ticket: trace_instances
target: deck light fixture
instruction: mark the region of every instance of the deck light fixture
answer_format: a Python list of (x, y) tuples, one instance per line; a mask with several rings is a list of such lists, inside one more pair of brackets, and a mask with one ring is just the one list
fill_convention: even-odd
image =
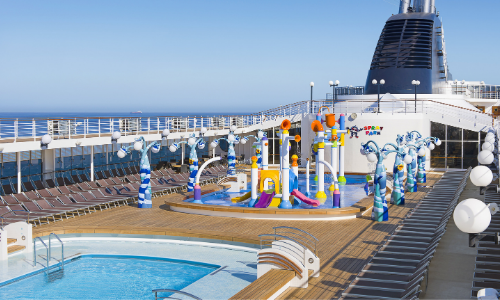
[(413, 87), (414, 85), (415, 93), (415, 114), (417, 111), (417, 86), (420, 85), (420, 81), (418, 80), (413, 80), (412, 83)]
[(471, 182), (475, 185), (479, 187), (480, 187), (480, 195), (484, 195), (488, 185), (493, 181), (493, 173), (488, 167), (480, 165), (475, 167), (471, 170), (470, 177)]
[(112, 134), (112, 143), (115, 144), (116, 144), (118, 139), (121, 138), (121, 132), (119, 131), (114, 131)]
[(378, 83), (376, 79), (373, 79), (372, 82), (372, 84), (377, 85), (378, 91), (377, 104), (377, 112), (380, 112), (380, 86), (385, 84), (385, 80), (383, 79), (379, 80), (381, 81), (379, 82)]
[(469, 234), (469, 247), (475, 247), (475, 244), (479, 241), (491, 241), (498, 245), (499, 243), (499, 234), (498, 232), (493, 235), (485, 234), (480, 233), (487, 229), (491, 221), (491, 215), (498, 213), (498, 205), (495, 203), (486, 204), (480, 200), (471, 198), (462, 201), (457, 205), (453, 214), (453, 218), (456, 225), (462, 232)]
[(162, 139), (167, 139), (168, 135), (170, 134), (170, 130), (168, 129), (164, 129), (162, 132)]
[(313, 92), (314, 82), (310, 82), (311, 91), (310, 100), (310, 113), (313, 113), (314, 112), (313, 105)]
[(52, 136), (51, 138), (50, 134), (46, 134), (42, 136), (42, 140), (40, 142), (40, 146), (42, 149), (43, 150), (47, 149), (47, 148), (52, 140)]
[(48, 134), (46, 134), (42, 136), (41, 141), (41, 149), (43, 150), (47, 149), (49, 143), (50, 144), (52, 140), (52, 137)]
[(332, 81), (329, 81), (329, 86), (332, 87), (333, 87), (332, 96), (332, 100), (335, 101), (336, 99), (335, 86), (336, 88), (339, 84), (339, 80), (334, 81), (336, 82)]

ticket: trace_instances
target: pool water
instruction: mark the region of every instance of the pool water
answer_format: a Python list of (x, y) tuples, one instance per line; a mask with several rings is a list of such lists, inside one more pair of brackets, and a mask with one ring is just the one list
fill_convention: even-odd
[(153, 289), (166, 288), (180, 290), (218, 269), (221, 266), (171, 259), (134, 256), (99, 255), (85, 255), (72, 260), (64, 266), (64, 270), (60, 272), (58, 266), (51, 269), (49, 275), (42, 273), (16, 281), (0, 288), (0, 299), (131, 299), (149, 299), (154, 298)]
[[(366, 176), (362, 175), (347, 175), (346, 178), (347, 184), (339, 186), (341, 197), (340, 207), (344, 207), (351, 206), (368, 195), (365, 191)], [(250, 190), (245, 190), (239, 193), (229, 193), (224, 190), (217, 192), (201, 196), (203, 204), (240, 207), (248, 207), (249, 199), (241, 202), (235, 203), (231, 201), (232, 198), (241, 196), (247, 193)], [(325, 192), (327, 195), (327, 199), (317, 199), (321, 203), (317, 208), (303, 203), (299, 206), (294, 205), (293, 209), (314, 209), (333, 208), (333, 193), (328, 190), (331, 184), (331, 178), (327, 175), (325, 178)], [(310, 177), (310, 189), (311, 195), (307, 196), (312, 199), (316, 199), (314, 196), (317, 190), (317, 184), (314, 180), (314, 176), (313, 173)], [(305, 194), (306, 188), (306, 179), (304, 174), (299, 174), (298, 185), (299, 191)], [(186, 200), (187, 203), (193, 200), (191, 199)]]

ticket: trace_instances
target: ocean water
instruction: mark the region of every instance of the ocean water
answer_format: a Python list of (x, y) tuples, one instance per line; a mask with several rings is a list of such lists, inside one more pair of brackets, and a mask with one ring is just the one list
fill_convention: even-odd
[(185, 113), (161, 111), (159, 112), (144, 112), (140, 114), (133, 114), (129, 112), (120, 112), (116, 113), (106, 112), (0, 112), (0, 118), (16, 119), (24, 119), (22, 120), (37, 118), (48, 118), (53, 119), (64, 118), (62, 119), (71, 118), (88, 118), (109, 117), (111, 118), (128, 117), (142, 118), (164, 116), (174, 116), (185, 117), (189, 116), (206, 117), (210, 117), (222, 115), (245, 115), (249, 112), (244, 113), (240, 112), (218, 113), (194, 112)]

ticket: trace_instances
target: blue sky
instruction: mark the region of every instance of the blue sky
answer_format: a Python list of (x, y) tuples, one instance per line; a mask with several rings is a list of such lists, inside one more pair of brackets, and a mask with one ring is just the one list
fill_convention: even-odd
[[(323, 98), (330, 90), (328, 80), (340, 80), (341, 85), (364, 85), (377, 40), (387, 18), (398, 12), (398, 0), (262, 1), (200, 1), (184, 0), (180, 1), (74, 0), (14, 1), (0, 0), (0, 100), (2, 111), (91, 112), (123, 112), (139, 110), (164, 114), (171, 112), (231, 112), (250, 113), (310, 98), (309, 82), (315, 81), (314, 98)], [(500, 0), (435, 0), (444, 23), (450, 69), (454, 77), (460, 80), (481, 80), (491, 84), (500, 84), (498, 51), (500, 44), (498, 37)]]

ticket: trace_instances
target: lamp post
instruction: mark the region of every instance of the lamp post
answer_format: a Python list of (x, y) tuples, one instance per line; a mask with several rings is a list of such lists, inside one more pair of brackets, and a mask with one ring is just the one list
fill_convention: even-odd
[(378, 83), (376, 79), (373, 79), (372, 82), (372, 84), (377, 85), (378, 89), (378, 98), (377, 96), (378, 107), (377, 112), (380, 112), (380, 85), (384, 85), (385, 84), (385, 80), (383, 79), (379, 80), (381, 81), (379, 82)]
[(124, 148), (122, 147), (117, 153), (118, 158), (123, 158), (134, 149), (135, 150), (141, 153), (140, 169), (141, 185), (138, 192), (138, 208), (152, 208), (151, 191), (150, 175), (151, 171), (149, 161), (147, 153), (151, 147), (152, 153), (158, 153), (160, 150), (161, 144), (155, 141), (147, 145), (145, 139), (141, 136), (135, 140), (134, 145)]
[(218, 146), (220, 140), (224, 140), (228, 142), (228, 166), (227, 175), (231, 176), (236, 175), (235, 166), (235, 161), (236, 157), (234, 147), (235, 144), (239, 144), (240, 140), (240, 137), (234, 135), (234, 131), (238, 128), (234, 125), (232, 125), (230, 129), (230, 131), (227, 138), (220, 138), (215, 140), (211, 142), (210, 147), (214, 148)]
[(310, 113), (313, 113), (314, 109), (313, 111), (313, 92), (314, 82), (310, 82), (311, 91), (310, 102)]
[(377, 162), (374, 181), (374, 202), (371, 219), (379, 222), (384, 221), (388, 221), (388, 209), (386, 200), (385, 196), (386, 190), (386, 174), (385, 167), (383, 161), (385, 157), (376, 142), (371, 140), (366, 143), (361, 143), (361, 152), (366, 155), (369, 162)]
[(415, 114), (417, 111), (417, 86), (420, 85), (420, 81), (418, 80), (413, 80), (412, 83), (413, 87), (414, 85), (415, 93)]
[(334, 81), (336, 82), (330, 81), (329, 82), (330, 87), (332, 87), (332, 107), (334, 110), (334, 105), (336, 98), (335, 87), (339, 85), (339, 80)]
[(202, 127), (200, 131), (200, 136), (197, 140), (195, 133), (191, 134), (187, 141), (182, 141), (178, 143), (170, 144), (169, 149), (172, 153), (177, 151), (180, 145), (187, 144), (190, 148), (189, 164), (190, 170), (190, 174), (187, 192), (193, 191), (196, 177), (198, 170), (198, 157), (196, 147), (201, 150), (204, 149), (206, 144), (203, 137), (207, 130), (205, 127)]

